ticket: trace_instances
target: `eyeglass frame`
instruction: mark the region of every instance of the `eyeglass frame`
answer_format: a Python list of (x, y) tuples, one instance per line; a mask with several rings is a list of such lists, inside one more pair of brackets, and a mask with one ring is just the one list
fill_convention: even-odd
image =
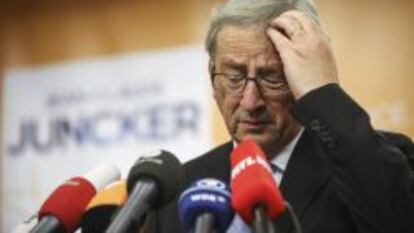
[[(220, 75), (226, 77), (226, 78), (230, 76), (239, 76), (242, 82), (243, 81), (244, 82), (240, 90), (233, 90), (233, 95), (240, 94), (242, 94), (245, 89), (247, 85), (248, 81), (253, 81), (261, 92), (262, 94), (269, 95), (269, 89), (267, 89), (261, 84), (259, 80), (262, 80), (267, 81), (267, 79), (263, 78), (267, 76), (259, 76), (251, 77), (241, 74), (235, 74), (235, 75), (222, 72), (215, 72), (215, 66), (214, 64), (211, 68), (211, 73), (210, 71), (211, 76), (211, 80), (213, 89), (217, 88), (215, 84), (214, 85), (214, 81), (217, 75)], [(283, 95), (291, 92), (288, 84), (285, 82), (287, 89), (282, 93), (278, 93), (274, 96), (279, 95)], [(272, 89), (273, 91), (277, 91), (277, 89)]]

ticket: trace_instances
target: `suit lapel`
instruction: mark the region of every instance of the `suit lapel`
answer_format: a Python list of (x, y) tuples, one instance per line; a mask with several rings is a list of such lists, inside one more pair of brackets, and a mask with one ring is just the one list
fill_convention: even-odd
[(199, 158), (196, 164), (190, 162), (185, 165), (185, 167), (187, 174), (187, 185), (192, 182), (198, 179), (206, 178), (206, 177), (218, 179), (230, 184), (230, 155), (232, 151), (233, 146), (231, 141), (220, 146), (216, 149)]
[(233, 145), (231, 141), (222, 146), (217, 153), (217, 155), (211, 158), (210, 162), (206, 168), (210, 171), (208, 172), (215, 171), (210, 176), (225, 182), (230, 185), (230, 156), (233, 149)]
[[(317, 193), (329, 179), (329, 176), (324, 169), (323, 160), (321, 156), (321, 152), (316, 148), (309, 133), (305, 130), (293, 152), (283, 177), (280, 187), (283, 195), (293, 208), (299, 219), (301, 219)], [(276, 222), (276, 226), (279, 231), (284, 233), (288, 232), (291, 225), (291, 221), (287, 216), (283, 216), (278, 220)]]

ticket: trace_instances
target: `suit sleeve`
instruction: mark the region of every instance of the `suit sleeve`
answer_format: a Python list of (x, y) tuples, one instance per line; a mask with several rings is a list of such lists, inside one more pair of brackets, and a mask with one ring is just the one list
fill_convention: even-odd
[(349, 96), (336, 84), (329, 84), (313, 91), (301, 98), (292, 109), (292, 113), (299, 122), (310, 131), (315, 141), (321, 144), (326, 155), (325, 159), (333, 176), (337, 193), (351, 210), (352, 218), (359, 232), (396, 232), (403, 233), (414, 232), (414, 210), (413, 177), (405, 155), (386, 138), (373, 129), (368, 114)]

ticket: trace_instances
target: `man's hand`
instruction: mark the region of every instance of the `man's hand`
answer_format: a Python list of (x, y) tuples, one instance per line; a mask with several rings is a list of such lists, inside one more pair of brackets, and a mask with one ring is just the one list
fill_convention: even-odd
[(304, 13), (296, 10), (292, 10), (284, 13), (272, 21), (267, 31), (267, 33), (280, 55), (284, 67), (284, 71), (289, 85), (295, 99), (299, 99), (310, 91), (330, 83), (338, 83), (336, 66), (334, 57), (329, 38), (318, 24), (312, 19)]

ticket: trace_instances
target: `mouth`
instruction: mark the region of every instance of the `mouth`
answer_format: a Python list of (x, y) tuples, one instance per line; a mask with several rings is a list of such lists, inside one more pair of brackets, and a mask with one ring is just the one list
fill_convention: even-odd
[(264, 121), (256, 120), (241, 120), (240, 123), (241, 124), (247, 129), (250, 130), (260, 130), (264, 128), (268, 125), (268, 122)]

